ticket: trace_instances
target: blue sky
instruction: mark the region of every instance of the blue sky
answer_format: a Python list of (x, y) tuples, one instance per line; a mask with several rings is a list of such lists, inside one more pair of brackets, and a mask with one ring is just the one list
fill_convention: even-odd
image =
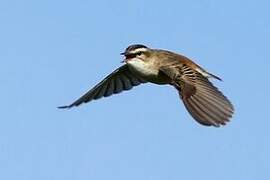
[[(243, 179), (247, 180), (258, 179), (266, 179), (270, 176), (269, 105), (269, 75), (270, 63), (269, 46), (270, 18), (269, 1), (231, 0), (215, 1), (211, 0), (179, 1), (140, 0), (136, 1), (111, 1), (107, 0), (93, 1), (88, 0), (68, 1), (1, 0), (0, 5), (0, 45), (1, 53), (0, 80), (1, 84), (0, 143), (0, 179), (41, 180), (78, 179), (111, 180), (154, 180), (203, 179), (212, 180)], [(227, 126), (220, 128), (210, 128), (199, 125), (192, 119), (184, 108), (175, 90), (171, 87), (146, 84), (127, 92), (97, 101), (69, 110), (58, 110), (56, 106), (69, 104), (98, 82), (109, 73), (120, 65), (121, 58), (120, 54), (129, 44), (142, 43), (151, 47), (172, 50), (186, 55), (211, 72), (223, 78), (224, 82), (214, 82), (231, 100), (235, 106), (236, 112), (232, 120)]]

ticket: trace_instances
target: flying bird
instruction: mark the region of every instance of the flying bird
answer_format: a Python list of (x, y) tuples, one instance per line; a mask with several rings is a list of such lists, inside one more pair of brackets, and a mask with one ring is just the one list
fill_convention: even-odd
[(221, 78), (210, 73), (192, 61), (188, 58), (184, 56), (170, 51), (158, 49), (153, 49), (140, 44), (134, 44), (136, 45), (131, 45), (121, 54), (125, 57), (123, 61), (124, 65), (123, 65), (114, 71), (81, 97), (69, 105), (65, 106), (61, 106), (58, 108), (71, 108), (94, 100), (113, 95), (132, 88), (141, 84), (150, 82), (155, 84), (164, 85), (168, 84), (174, 87), (177, 91), (187, 110), (194, 119), (199, 123), (206, 126), (213, 126), (218, 127), (227, 123), (234, 113), (234, 107), (227, 97), (222, 94), (209, 80), (210, 77), (221, 81)]

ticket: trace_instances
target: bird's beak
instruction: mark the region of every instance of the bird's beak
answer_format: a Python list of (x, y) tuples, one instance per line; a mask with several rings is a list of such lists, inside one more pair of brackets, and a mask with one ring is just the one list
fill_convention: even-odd
[(120, 54), (125, 56), (125, 59), (121, 62), (126, 62), (130, 60), (137, 55), (127, 52), (124, 52)]
[[(119, 54), (121, 55), (126, 56), (127, 52), (126, 54), (126, 52), (122, 52), (122, 53)], [(125, 56), (125, 58), (125, 59), (121, 61), (121, 63), (125, 63), (127, 60)]]

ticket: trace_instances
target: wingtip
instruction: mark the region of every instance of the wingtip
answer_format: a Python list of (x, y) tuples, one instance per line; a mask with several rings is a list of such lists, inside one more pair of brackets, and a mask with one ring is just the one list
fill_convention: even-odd
[(73, 106), (68, 105), (70, 106), (59, 106), (56, 108), (61, 109), (69, 109)]

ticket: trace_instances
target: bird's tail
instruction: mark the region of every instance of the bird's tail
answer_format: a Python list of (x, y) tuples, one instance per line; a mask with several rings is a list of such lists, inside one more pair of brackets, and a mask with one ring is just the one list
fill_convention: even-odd
[(196, 70), (198, 72), (203, 75), (203, 76), (209, 78), (213, 78), (221, 81), (223, 80), (219, 77), (215, 75), (208, 72), (200, 67), (197, 67)]

